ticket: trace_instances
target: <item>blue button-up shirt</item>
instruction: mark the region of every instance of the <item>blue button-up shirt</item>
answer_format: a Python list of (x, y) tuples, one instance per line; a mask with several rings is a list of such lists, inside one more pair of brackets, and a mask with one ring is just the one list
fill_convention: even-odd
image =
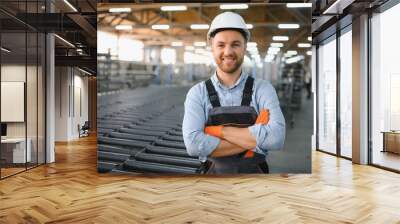
[[(219, 138), (205, 134), (204, 129), (208, 117), (208, 113), (212, 106), (209, 100), (205, 83), (204, 81), (197, 84), (190, 89), (186, 96), (184, 117), (182, 127), (183, 139), (189, 155), (194, 156), (198, 156), (200, 161), (204, 162), (207, 158), (217, 147), (221, 141)], [(253, 88), (252, 100), (250, 106), (254, 107), (257, 113), (262, 109), (269, 109), (270, 115), (270, 119), (267, 125), (258, 124), (248, 127), (251, 134), (255, 137), (257, 145), (253, 151), (266, 155), (269, 150), (278, 150), (283, 147), (285, 136), (285, 121), (279, 105), (279, 101), (274, 87), (267, 80), (255, 80)], [(230, 87), (224, 86), (219, 80), (215, 72), (211, 79), (214, 86), (218, 94), (221, 106), (240, 106), (241, 104), (243, 91), (248, 75), (243, 73), (234, 85)]]

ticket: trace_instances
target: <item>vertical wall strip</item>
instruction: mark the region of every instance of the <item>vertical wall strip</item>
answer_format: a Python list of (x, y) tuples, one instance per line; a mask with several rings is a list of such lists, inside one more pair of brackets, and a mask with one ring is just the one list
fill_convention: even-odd
[(71, 79), (72, 78), (71, 82), (72, 80), (72, 86), (71, 90), (72, 94), (72, 114), (75, 119), (75, 74), (74, 67), (71, 67), (72, 75)]
[[(39, 162), (39, 119), (39, 83), (39, 78), (38, 80), (39, 74), (39, 69), (38, 71), (39, 63), (39, 34), (37, 30), (36, 32), (36, 75), (36, 165), (34, 166), (38, 166)], [(38, 1), (36, 1), (36, 13), (39, 13), (38, 6)]]
[[(44, 70), (42, 69), (44, 72), (44, 79), (43, 77), (44, 83), (44, 123), (45, 121), (44, 130), (44, 137), (43, 135), (44, 141), (44, 163), (47, 163), (47, 150), (48, 152), (47, 146), (48, 142), (47, 144), (47, 92), (48, 94), (47, 85), (48, 72), (47, 63), (47, 53), (48, 35), (51, 35), (45, 31), (44, 36)], [(48, 13), (48, 4), (47, 0), (46, 0), (45, 5), (45, 13)]]
[(59, 102), (61, 103), (59, 103), (60, 119), (62, 116), (62, 81), (63, 75), (61, 71), (58, 76), (59, 84), (59, 99), (60, 97)]
[[(28, 130), (27, 128), (28, 124), (27, 115), (27, 88), (28, 74), (27, 76), (28, 70), (28, 27), (26, 23), (25, 24), (25, 83), (24, 94), (25, 98), (24, 103), (24, 111), (25, 131), (25, 170), (27, 170), (27, 150), (28, 146), (27, 135)], [(27, 21), (27, 0), (25, 2), (25, 21)]]
[(340, 105), (341, 101), (341, 91), (340, 87), (341, 81), (341, 73), (340, 54), (341, 54), (340, 49), (340, 41), (341, 31), (338, 29), (336, 32), (336, 152), (337, 156), (341, 156), (341, 109)]
[(70, 72), (69, 67), (67, 67), (68, 77), (68, 117), (71, 117), (71, 106), (70, 108), (71, 102), (71, 70)]
[(367, 44), (368, 48), (367, 59), (367, 86), (368, 84), (367, 105), (368, 110), (367, 113), (367, 119), (368, 121), (367, 126), (368, 138), (367, 136), (368, 143), (368, 147), (367, 164), (372, 164), (373, 162), (372, 135), (372, 82), (371, 84), (372, 76), (372, 65), (371, 61), (372, 51), (372, 26), (371, 28), (372, 12), (370, 11), (368, 12), (367, 27)]
[(316, 47), (316, 52), (315, 50), (316, 56), (315, 55), (316, 64), (315, 62), (316, 66), (315, 70), (316, 74), (315, 76), (316, 78), (315, 82), (316, 88), (316, 125), (316, 149), (319, 150), (319, 62), (319, 44), (317, 44)]

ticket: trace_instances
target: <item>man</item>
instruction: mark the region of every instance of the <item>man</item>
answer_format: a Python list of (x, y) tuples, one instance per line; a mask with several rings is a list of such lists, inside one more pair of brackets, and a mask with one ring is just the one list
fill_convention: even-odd
[(184, 142), (189, 155), (197, 156), (201, 162), (211, 161), (212, 163), (208, 173), (218, 174), (235, 173), (268, 173), (265, 157), (269, 150), (280, 150), (283, 146), (285, 135), (285, 121), (281, 111), (275, 89), (270, 83), (264, 80), (256, 80), (241, 71), (246, 51), (246, 44), (251, 36), (242, 17), (236, 13), (226, 12), (215, 17), (208, 33), (208, 40), (211, 45), (212, 53), (217, 66), (216, 71), (209, 80), (197, 84), (190, 89), (185, 99), (185, 110), (182, 128)]

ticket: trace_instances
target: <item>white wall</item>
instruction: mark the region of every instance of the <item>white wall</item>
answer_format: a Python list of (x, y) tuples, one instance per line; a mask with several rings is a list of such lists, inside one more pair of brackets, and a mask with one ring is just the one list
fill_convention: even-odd
[[(88, 78), (85, 76), (77, 69), (69, 67), (56, 67), (56, 76), (55, 107), (55, 123), (56, 128), (55, 139), (57, 141), (70, 141), (79, 137), (78, 128), (78, 124), (83, 125), (88, 119)], [(81, 114), (79, 108), (80, 104), (81, 106)]]
[[(85, 121), (88, 121), (88, 80), (87, 76), (83, 77), (80, 72), (77, 75), (77, 70), (75, 70), (74, 81), (74, 93), (73, 99), (74, 97), (74, 108), (72, 108), (72, 112), (71, 127), (72, 127), (71, 134), (73, 138), (77, 138), (79, 137), (78, 128), (78, 124), (83, 125)], [(81, 109), (81, 112), (78, 110)]]
[[(44, 153), (45, 148), (44, 135), (45, 133), (44, 128), (45, 124), (44, 115), (44, 93), (45, 93), (43, 80), (44, 76), (41, 66), (36, 66), (21, 64), (3, 64), (1, 67), (1, 82), (24, 82), (26, 86), (26, 105), (25, 107), (25, 99), (21, 108), (16, 109), (9, 106), (0, 108), (3, 113), (17, 113), (11, 110), (23, 110), (19, 113), (25, 114), (26, 111), (26, 121), (24, 117), (21, 122), (7, 122), (7, 138), (24, 138), (26, 135), (31, 145), (29, 146), (31, 149), (32, 161), (35, 162), (38, 157), (40, 163), (44, 163)], [(24, 94), (24, 90), (20, 90), (19, 94)], [(2, 97), (8, 98), (7, 95), (2, 95)], [(2, 89), (2, 93), (4, 94), (5, 89)], [(37, 157), (37, 153), (40, 155)]]
[[(25, 65), (2, 65), (1, 68), (1, 81), (12, 81), (25, 82), (26, 69)], [(10, 137), (25, 137), (25, 122), (7, 122), (7, 136)], [(7, 110), (7, 108), (1, 108), (1, 110)], [(28, 70), (32, 69), (32, 68), (28, 66)]]
[(318, 148), (327, 152), (336, 153), (336, 82), (336, 40), (333, 40), (323, 45), (320, 45), (318, 49), (318, 80), (319, 89), (318, 90), (319, 99), (318, 108), (319, 123), (318, 124)]
[(67, 67), (56, 67), (55, 70), (55, 141), (68, 141), (70, 137), (69, 138), (70, 126), (69, 122), (70, 116), (69, 101), (71, 100), (70, 97), (69, 90), (71, 82), (71, 69)]
[[(9, 82), (1, 81), (1, 108), (5, 108), (1, 110), (1, 122), (24, 122), (25, 118), (24, 118), (25, 86), (25, 82)], [(36, 109), (36, 104), (35, 107)]]

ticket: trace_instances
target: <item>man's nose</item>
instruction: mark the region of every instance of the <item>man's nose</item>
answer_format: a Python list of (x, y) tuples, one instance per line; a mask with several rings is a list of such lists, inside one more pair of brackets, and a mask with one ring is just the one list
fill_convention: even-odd
[(224, 50), (224, 54), (225, 56), (232, 55), (233, 52), (233, 48), (230, 46), (226, 46)]

